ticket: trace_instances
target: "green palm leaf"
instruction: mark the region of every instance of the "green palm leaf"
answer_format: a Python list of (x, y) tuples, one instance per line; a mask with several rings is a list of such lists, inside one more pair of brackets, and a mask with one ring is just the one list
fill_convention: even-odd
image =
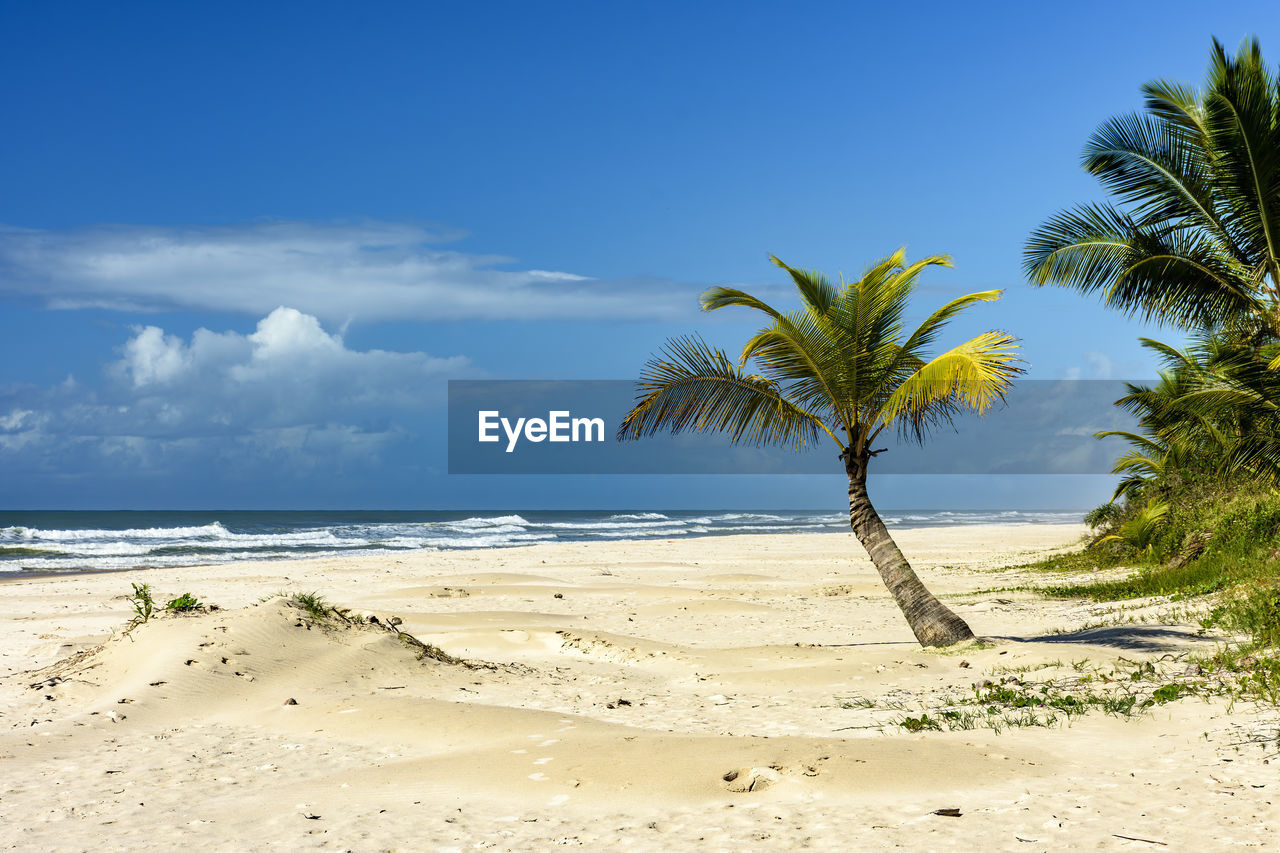
[(633, 439), (662, 432), (715, 431), (727, 433), (734, 442), (789, 445), (799, 450), (811, 445), (825, 428), (818, 417), (785, 399), (776, 384), (763, 377), (745, 374), (721, 352), (710, 347), (698, 337), (687, 337), (670, 340), (662, 356), (651, 361), (637, 384), (640, 397), (636, 405), (620, 425), (618, 439)]
[(1145, 113), (1115, 117), (1101, 125), (1086, 144), (1083, 164), (1117, 200), (1119, 206), (1087, 205), (1064, 211), (1046, 221), (1028, 240), (1023, 261), (1027, 276), (1037, 285), (1054, 284), (1101, 296), (1107, 305), (1147, 319), (1189, 329), (1264, 332), (1274, 341), (1280, 334), (1280, 90), (1264, 62), (1256, 39), (1245, 42), (1233, 58), (1215, 39), (1211, 48), (1209, 76), (1202, 90), (1166, 80), (1145, 85)]

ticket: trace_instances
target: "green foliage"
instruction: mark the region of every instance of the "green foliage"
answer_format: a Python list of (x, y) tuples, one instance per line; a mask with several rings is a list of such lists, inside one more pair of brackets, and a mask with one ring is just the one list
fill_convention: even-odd
[[(1122, 478), (1115, 493), (1121, 509), (1100, 508), (1086, 519), (1100, 534), (1095, 549), (1113, 559), (1131, 559), (1140, 569), (1129, 578), (1048, 590), (1053, 594), (1112, 599), (1154, 595), (1197, 595), (1220, 591), (1275, 574), (1271, 565), (1280, 541), (1280, 280), (1280, 88), (1255, 39), (1250, 39), (1232, 56), (1214, 39), (1206, 82), (1200, 89), (1160, 79), (1144, 86), (1145, 113), (1119, 116), (1100, 125), (1085, 147), (1084, 165), (1114, 198), (1116, 204), (1088, 205), (1061, 212), (1032, 233), (1025, 252), (1026, 271), (1037, 284), (1054, 284), (1101, 296), (1110, 307), (1192, 331), (1192, 343), (1184, 351), (1152, 339), (1142, 341), (1161, 363), (1160, 380), (1152, 385), (1131, 384), (1118, 405), (1139, 417), (1138, 431), (1099, 432), (1098, 438), (1119, 437), (1128, 444), (1112, 470)], [(1280, 618), (1267, 587), (1255, 587), (1222, 603), (1210, 617), (1215, 625), (1248, 633), (1256, 644), (1274, 646), (1280, 638)]]
[(1129, 393), (1116, 403), (1139, 418), (1139, 432), (1111, 431), (1097, 433), (1097, 438), (1120, 437), (1131, 446), (1113, 466), (1113, 473), (1124, 475), (1116, 490), (1116, 497), (1124, 496), (1131, 506), (1140, 506), (1165, 494), (1199, 484), (1280, 484), (1280, 423), (1275, 416), (1280, 409), (1280, 370), (1271, 368), (1278, 344), (1233, 338), (1219, 331), (1199, 335), (1193, 345), (1182, 351), (1148, 338), (1141, 341), (1161, 361), (1160, 381), (1152, 386), (1128, 384)]
[(130, 598), (133, 608), (135, 623), (145, 623), (152, 617), (154, 608), (154, 602), (149, 584), (132, 583), (133, 593)]
[(189, 593), (185, 593), (171, 600), (166, 603), (165, 609), (170, 612), (189, 612), (200, 608), (204, 605)]
[(1107, 529), (1120, 520), (1123, 514), (1123, 507), (1112, 500), (1095, 508), (1085, 515), (1084, 523), (1097, 532), (1098, 528)]
[(1082, 713), (1089, 703), (1084, 698), (1068, 693), (1051, 692), (1050, 685), (1041, 685), (1038, 692), (1034, 692), (1025, 685), (1019, 682), (1012, 686), (1002, 684), (998, 685), (975, 685), (975, 703), (994, 706), (999, 705), (1011, 708), (1038, 707), (1049, 707), (1069, 713)]
[[(1138, 570), (1125, 578), (1048, 586), (1040, 591), (1058, 597), (1089, 597), (1101, 601), (1153, 596), (1187, 597), (1213, 593), (1276, 574), (1276, 556), (1280, 543), (1280, 496), (1267, 487), (1236, 482), (1224, 485), (1201, 481), (1166, 490), (1168, 508), (1143, 552), (1116, 538), (1084, 552), (1054, 557), (1028, 568), (1052, 570), (1090, 570), (1130, 564)], [(1136, 516), (1134, 507), (1127, 507), (1122, 526)]]
[(1116, 528), (1117, 533), (1109, 534), (1099, 539), (1095, 546), (1103, 545), (1109, 542), (1118, 542), (1139, 554), (1146, 555), (1153, 553), (1156, 540), (1162, 528), (1169, 510), (1169, 504), (1156, 501), (1152, 501)]
[(929, 717), (926, 713), (917, 718), (908, 716), (901, 721), (900, 725), (908, 731), (913, 733), (928, 730), (942, 730), (942, 725), (939, 721)]
[(1254, 582), (1238, 590), (1235, 594), (1212, 609), (1202, 622), (1204, 628), (1219, 628), (1229, 632), (1248, 635), (1250, 639), (1249, 648), (1280, 648), (1280, 587), (1274, 577)]
[(1191, 329), (1227, 328), (1246, 335), (1263, 329), (1274, 338), (1277, 327), (1275, 297), (1280, 278), (1280, 197), (1274, 189), (1280, 185), (1280, 96), (1255, 39), (1243, 43), (1234, 58), (1214, 39), (1206, 83), (1201, 89), (1159, 79), (1144, 86), (1145, 113), (1119, 116), (1100, 125), (1085, 147), (1084, 164), (1118, 203), (1086, 205), (1058, 213), (1033, 233), (1025, 251), (1025, 270), (1036, 284), (1054, 284), (1101, 296), (1106, 304), (1130, 314)]
[(310, 617), (318, 621), (323, 621), (329, 618), (331, 611), (330, 605), (317, 593), (295, 593), (287, 599), (291, 604), (307, 613)]
[[(1120, 662), (1110, 670), (1090, 669), (1087, 660), (1072, 665), (1078, 675), (1056, 680), (1023, 682), (1019, 677), (1007, 676), (998, 684), (988, 680), (972, 685), (972, 693), (938, 697), (917, 716), (904, 716), (892, 722), (912, 732), (988, 729), (998, 733), (1009, 728), (1058, 726), (1095, 711), (1124, 718), (1134, 717), (1152, 707), (1193, 695), (1215, 695), (1224, 692), (1226, 688), (1186, 674), (1172, 676), (1149, 661), (1138, 664)], [(874, 709), (877, 703), (867, 700), (854, 703), (842, 702), (840, 707), (847, 709)], [(895, 701), (885, 706), (899, 711), (907, 708)]]
[(1121, 564), (1132, 565), (1132, 561), (1120, 557), (1110, 548), (1091, 548), (1059, 554), (1031, 562), (1010, 567), (1014, 569), (1038, 572), (1064, 573), (1090, 572), (1109, 569)]
[(1145, 701), (1144, 705), (1148, 706), (1153, 705), (1159, 705), (1176, 700), (1191, 691), (1185, 685), (1178, 683), (1168, 683), (1154, 690), (1149, 699)]
[[(647, 364), (638, 382), (639, 400), (618, 429), (619, 439), (634, 439), (661, 432), (714, 431), (726, 433), (733, 442), (785, 444), (799, 449), (813, 445), (825, 432), (843, 449), (869, 459), (873, 442), (885, 429), (921, 441), (932, 426), (949, 422), (960, 410), (983, 411), (1000, 400), (1021, 368), (1012, 336), (992, 330), (934, 356), (929, 351), (946, 325), (973, 304), (998, 299), (1001, 291), (980, 292), (956, 298), (937, 309), (912, 331), (903, 323), (919, 276), (930, 266), (951, 266), (947, 256), (934, 256), (909, 264), (902, 249), (868, 267), (859, 280), (837, 283), (814, 271), (792, 268), (775, 257), (771, 260), (790, 275), (801, 299), (800, 309), (785, 313), (740, 290), (723, 287), (710, 288), (701, 298), (704, 311), (741, 306), (763, 314), (769, 323), (748, 340), (736, 361), (698, 338), (672, 339), (662, 354)], [(750, 363), (760, 372), (747, 372)]]

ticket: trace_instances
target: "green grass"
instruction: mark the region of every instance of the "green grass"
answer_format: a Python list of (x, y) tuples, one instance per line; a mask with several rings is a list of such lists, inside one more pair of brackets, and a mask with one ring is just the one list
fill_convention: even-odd
[[(1019, 568), (1048, 573), (1095, 573), (1128, 565), (1136, 570), (1126, 577), (1051, 583), (1037, 589), (1043, 594), (1060, 598), (1089, 598), (1100, 602), (1163, 596), (1176, 600), (1205, 596), (1274, 578), (1280, 568), (1280, 495), (1263, 488), (1237, 485), (1231, 487), (1198, 485), (1166, 495), (1170, 509), (1148, 554), (1125, 549), (1115, 543), (1054, 556)], [(1274, 645), (1280, 632), (1267, 629), (1273, 633), (1268, 642)], [(1280, 619), (1272, 619), (1269, 624), (1280, 627)], [(1280, 611), (1272, 610), (1269, 614), (1280, 618)]]
[(970, 685), (969, 691), (944, 691), (908, 705), (889, 696), (875, 699), (864, 696), (837, 697), (837, 708), (871, 715), (872, 723), (848, 728), (900, 728), (913, 733), (986, 729), (997, 733), (1016, 728), (1065, 726), (1088, 714), (1101, 713), (1127, 720), (1149, 713), (1151, 709), (1191, 697), (1224, 697), (1230, 700), (1265, 698), (1269, 690), (1280, 695), (1280, 660), (1232, 657), (1234, 671), (1226, 672), (1226, 664), (1187, 667), (1185, 660), (1122, 660), (1105, 668), (1087, 660), (1039, 666), (1039, 670), (1064, 672), (1061, 678), (1024, 681), (1020, 676), (1008, 675), (996, 682), (989, 679)]
[(1280, 647), (1280, 589), (1275, 576), (1259, 578), (1252, 583), (1237, 589), (1234, 594), (1222, 601), (1205, 616), (1201, 623), (1204, 628), (1218, 628), (1232, 633), (1249, 635), (1253, 649)]
[(286, 598), (287, 602), (302, 610), (315, 621), (326, 621), (331, 617), (332, 607), (317, 593), (293, 593)]
[(1133, 560), (1124, 558), (1110, 551), (1086, 548), (1081, 550), (1055, 555), (1031, 562), (1010, 566), (1009, 570), (1020, 570), (1063, 573), (1097, 571), (1132, 564)]

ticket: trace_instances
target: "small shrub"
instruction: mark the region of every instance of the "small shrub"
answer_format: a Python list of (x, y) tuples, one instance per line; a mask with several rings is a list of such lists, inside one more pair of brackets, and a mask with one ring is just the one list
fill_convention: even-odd
[(1157, 501), (1153, 501), (1116, 528), (1116, 532), (1104, 536), (1095, 543), (1095, 547), (1114, 542), (1119, 544), (1142, 556), (1148, 556), (1155, 553), (1157, 540), (1166, 523), (1165, 519), (1169, 510), (1169, 504)]
[(1096, 532), (1100, 527), (1105, 531), (1114, 526), (1121, 520), (1124, 510), (1122, 506), (1114, 502), (1107, 502), (1095, 508), (1085, 515), (1083, 522)]
[(154, 602), (149, 584), (132, 583), (133, 594), (130, 598), (135, 616), (133, 622), (138, 623), (144, 623), (150, 619), (153, 614)]
[(1144, 703), (1144, 707), (1152, 705), (1160, 705), (1177, 699), (1189, 691), (1185, 685), (1177, 683), (1168, 683), (1154, 690), (1149, 699)]
[(931, 718), (926, 714), (922, 714), (919, 718), (911, 717), (907, 717), (900, 722), (901, 726), (911, 732), (918, 732), (928, 730), (936, 730), (940, 731), (942, 727), (940, 722)]
[(165, 608), (168, 612), (187, 612), (202, 608), (203, 604), (189, 593), (185, 592), (183, 594), (167, 602)]

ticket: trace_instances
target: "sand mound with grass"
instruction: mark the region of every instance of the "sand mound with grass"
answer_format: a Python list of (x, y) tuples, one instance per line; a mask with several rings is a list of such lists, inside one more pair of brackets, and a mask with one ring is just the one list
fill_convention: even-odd
[(442, 655), (389, 626), (334, 614), (319, 619), (282, 598), (236, 610), (202, 610), (194, 613), (160, 614), (148, 621), (128, 627), (98, 647), (84, 650), (33, 673), (32, 689), (44, 691), (56, 705), (104, 712), (126, 703), (131, 714), (170, 718), (176, 721), (226, 712), (254, 714), (281, 706), (287, 701), (327, 696), (335, 687), (437, 675), (439, 669), (422, 665)]

